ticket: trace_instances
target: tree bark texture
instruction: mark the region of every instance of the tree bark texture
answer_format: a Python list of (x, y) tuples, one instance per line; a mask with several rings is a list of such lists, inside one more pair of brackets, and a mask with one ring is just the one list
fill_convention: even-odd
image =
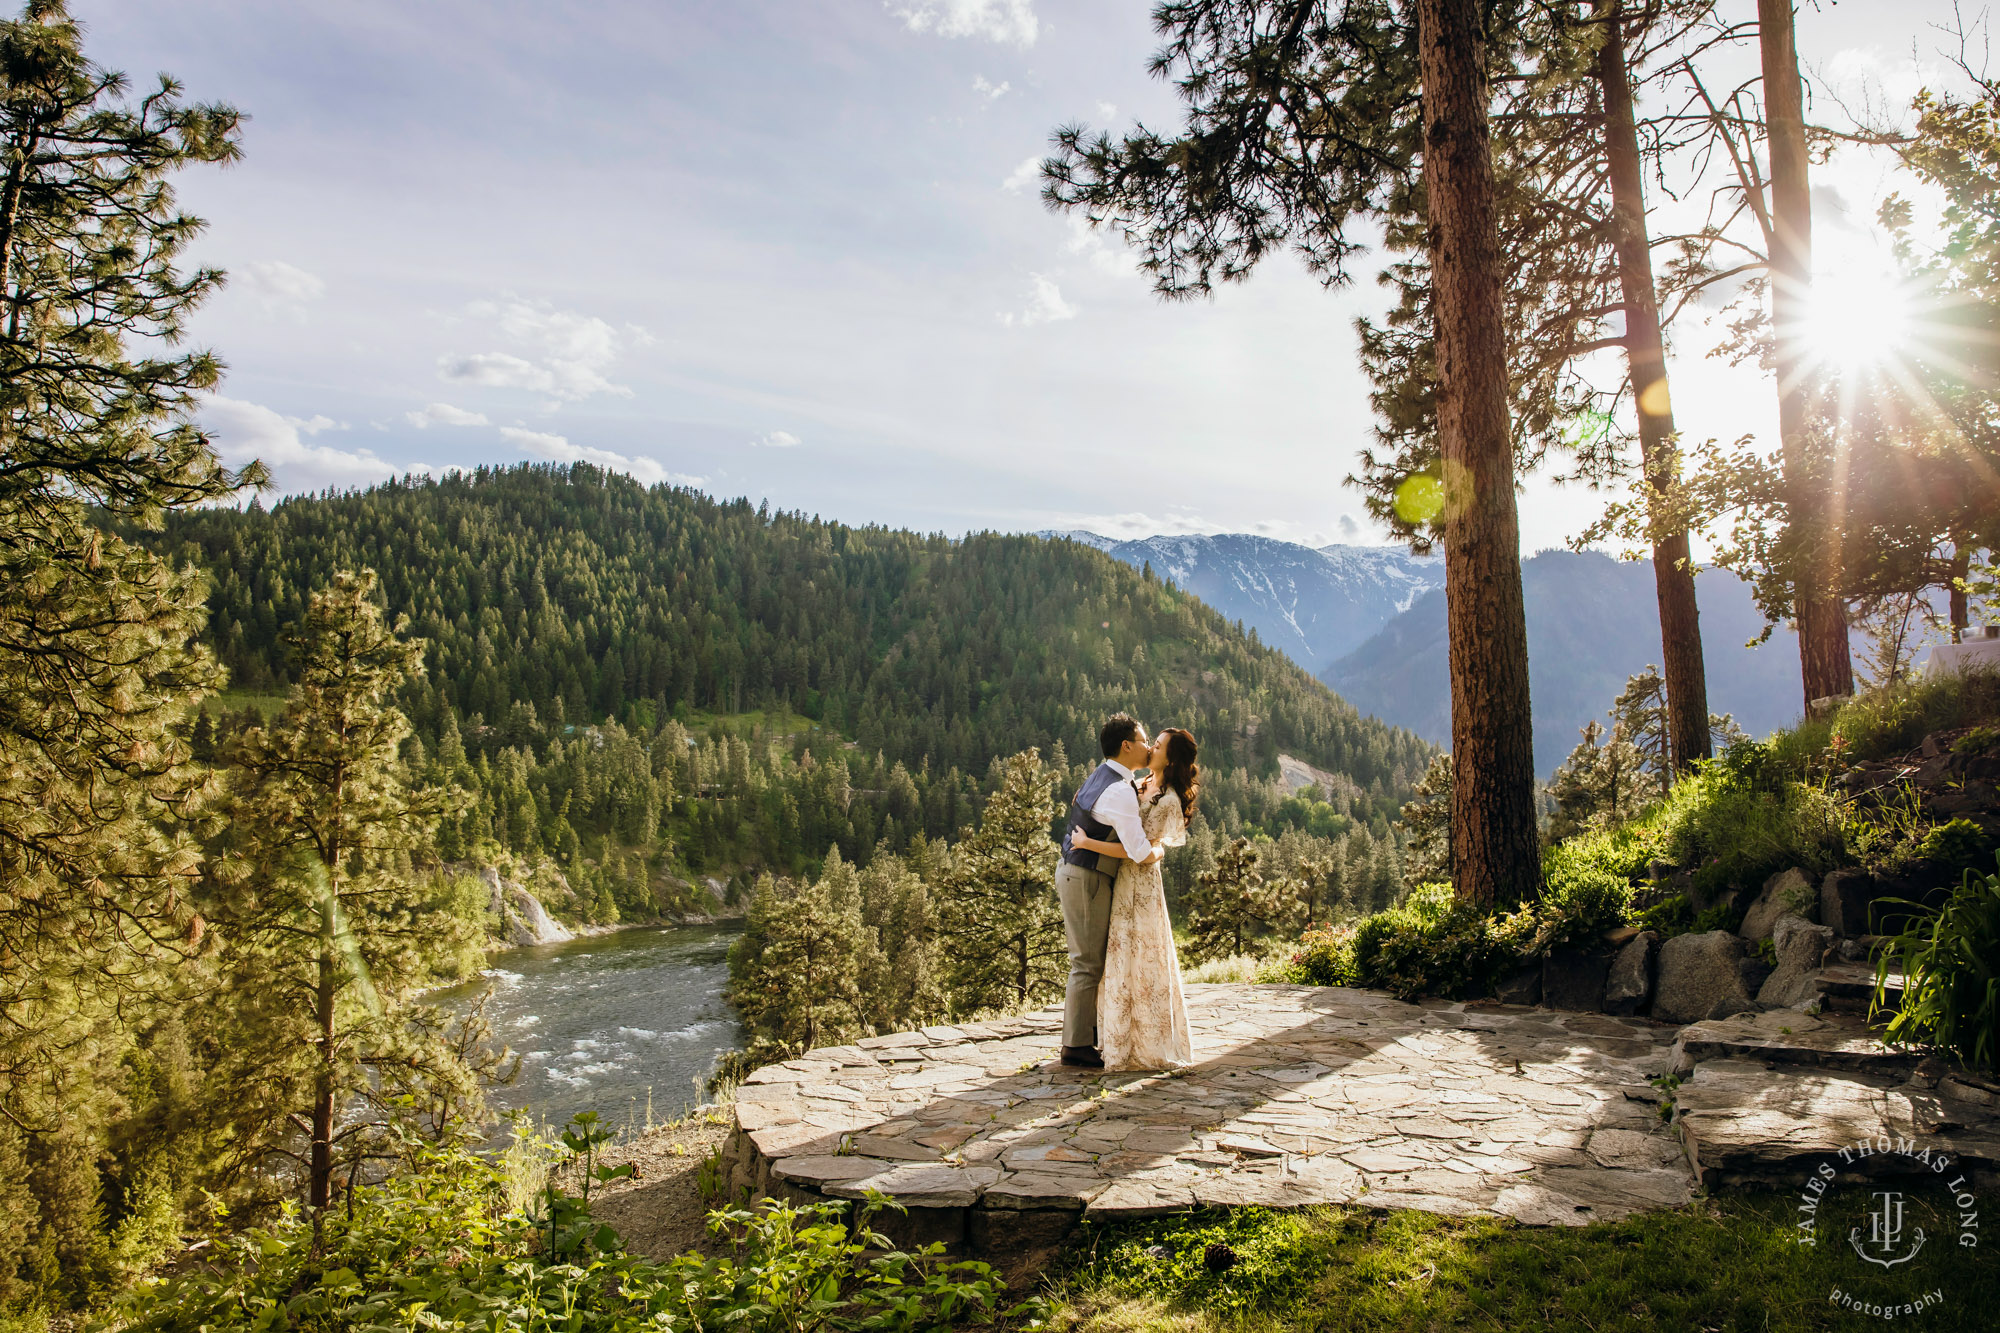
[[(1644, 478), (1652, 497), (1665, 494), (1677, 478), (1676, 429), (1673, 419), (1659, 309), (1651, 262), (1640, 151), (1623, 39), (1623, 0), (1599, 0), (1598, 14), (1607, 20), (1597, 71), (1603, 98), (1606, 161), (1612, 196), (1612, 231), (1625, 314), (1625, 347), (1637, 411)], [(1684, 772), (1713, 753), (1699, 616), (1687, 531), (1654, 532), (1653, 555), (1667, 701), (1669, 753), (1672, 772)]]
[(1811, 214), (1807, 150), (1791, 0), (1757, 0), (1769, 164), (1770, 267), (1781, 437), (1791, 523), (1807, 554), (1794, 589), (1794, 612), (1799, 634), (1804, 702), (1808, 714), (1818, 699), (1852, 694), (1853, 684), (1846, 619), (1829, 553), (1837, 549), (1829, 528), (1840, 521), (1840, 489), (1829, 469), (1815, 468), (1808, 422), (1812, 375), (1803, 340), (1811, 278)]
[(1418, 0), (1419, 38), (1425, 135), (1423, 154), (1433, 275), (1439, 441), (1446, 495), (1445, 547), (1454, 764), (1451, 868), (1457, 897), (1490, 906), (1538, 897), (1541, 873), (1533, 793), (1534, 779), (1527, 643), (1509, 418), (1502, 284), (1488, 115), (1486, 56), (1480, 0)]

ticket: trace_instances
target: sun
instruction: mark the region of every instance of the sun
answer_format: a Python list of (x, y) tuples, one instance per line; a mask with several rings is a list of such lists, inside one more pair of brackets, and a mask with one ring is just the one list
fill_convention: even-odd
[(1837, 366), (1862, 366), (1892, 361), (1904, 348), (1912, 329), (1912, 303), (1909, 290), (1887, 266), (1849, 264), (1816, 273), (1805, 303), (1801, 333), (1816, 362)]

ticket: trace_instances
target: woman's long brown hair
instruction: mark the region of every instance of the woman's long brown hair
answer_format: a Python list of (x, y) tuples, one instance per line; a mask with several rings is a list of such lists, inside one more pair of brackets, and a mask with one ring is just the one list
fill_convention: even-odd
[(1184, 819), (1192, 821), (1200, 791), (1201, 768), (1197, 762), (1198, 746), (1191, 733), (1181, 728), (1164, 728), (1160, 734), (1167, 739), (1167, 764), (1162, 779), (1162, 787), (1174, 790), (1180, 798)]

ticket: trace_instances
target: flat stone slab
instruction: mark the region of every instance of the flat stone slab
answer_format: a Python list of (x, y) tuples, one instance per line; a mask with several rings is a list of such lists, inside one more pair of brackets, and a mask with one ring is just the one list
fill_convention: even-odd
[(1412, 1004), (1364, 990), (1271, 985), (1190, 985), (1186, 991), (1196, 1061), (1181, 1071), (1082, 1071), (1058, 1064), (1059, 1010), (867, 1039), (755, 1071), (738, 1091), (729, 1161), (736, 1188), (854, 1198), (879, 1189), (913, 1208), (1132, 1217), (1210, 1205), (1290, 1207), (1339, 1202), (1574, 1225), (1687, 1202), (1694, 1180), (1680, 1143), (1656, 1113), (1661, 1096), (1649, 1080), (1671, 1069), (1675, 1029), (1647, 1021), (1474, 1002)]
[(1676, 1118), (1691, 1165), (1704, 1185), (1799, 1183), (1805, 1179), (1814, 1165), (1861, 1141), (1914, 1139), (1957, 1160), (1983, 1188), (2000, 1181), (2000, 1095), (1954, 1076), (1930, 1077), (1922, 1070), (1909, 1074), (1772, 1066), (1749, 1059), (1718, 1059), (1702, 1062), (1676, 1090)]
[(1677, 1040), (1677, 1072), (1685, 1072), (1703, 1061), (1714, 1059), (1754, 1059), (1770, 1063), (1888, 1074), (1908, 1074), (1922, 1059), (1921, 1053), (1884, 1045), (1859, 1014), (1832, 1012), (1814, 1016), (1797, 1009), (1778, 1009), (1694, 1023), (1682, 1029)]

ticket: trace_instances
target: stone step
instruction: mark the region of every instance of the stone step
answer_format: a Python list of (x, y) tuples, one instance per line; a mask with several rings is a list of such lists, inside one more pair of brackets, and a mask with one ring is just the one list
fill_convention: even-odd
[(1703, 1061), (1720, 1059), (1755, 1060), (1771, 1066), (1819, 1068), (1906, 1076), (1922, 1061), (1921, 1053), (1884, 1045), (1860, 1015), (1832, 1011), (1816, 1016), (1792, 1009), (1777, 1009), (1690, 1024), (1678, 1033), (1673, 1069), (1684, 1076)]
[[(1876, 976), (1874, 966), (1868, 963), (1842, 962), (1827, 965), (1820, 970), (1819, 979), (1828, 1010), (1838, 1013), (1867, 1015), (1874, 999)], [(1903, 979), (1900, 973), (1890, 972), (1884, 1001), (1890, 1008), (1900, 1003), (1903, 990)]]
[[(1675, 1120), (1689, 1164), (1702, 1187), (1763, 1186), (1797, 1189), (1820, 1163), (1838, 1159), (1841, 1150), (1864, 1141), (1908, 1139), (1951, 1156), (1982, 1190), (2000, 1184), (2000, 1116), (1993, 1105), (1963, 1095), (1950, 1079), (1935, 1087), (1889, 1075), (1820, 1068), (1774, 1067), (1759, 1060), (1719, 1059), (1703, 1062), (1675, 1091)], [(1885, 1157), (1876, 1169), (1892, 1171), (1899, 1160)]]

